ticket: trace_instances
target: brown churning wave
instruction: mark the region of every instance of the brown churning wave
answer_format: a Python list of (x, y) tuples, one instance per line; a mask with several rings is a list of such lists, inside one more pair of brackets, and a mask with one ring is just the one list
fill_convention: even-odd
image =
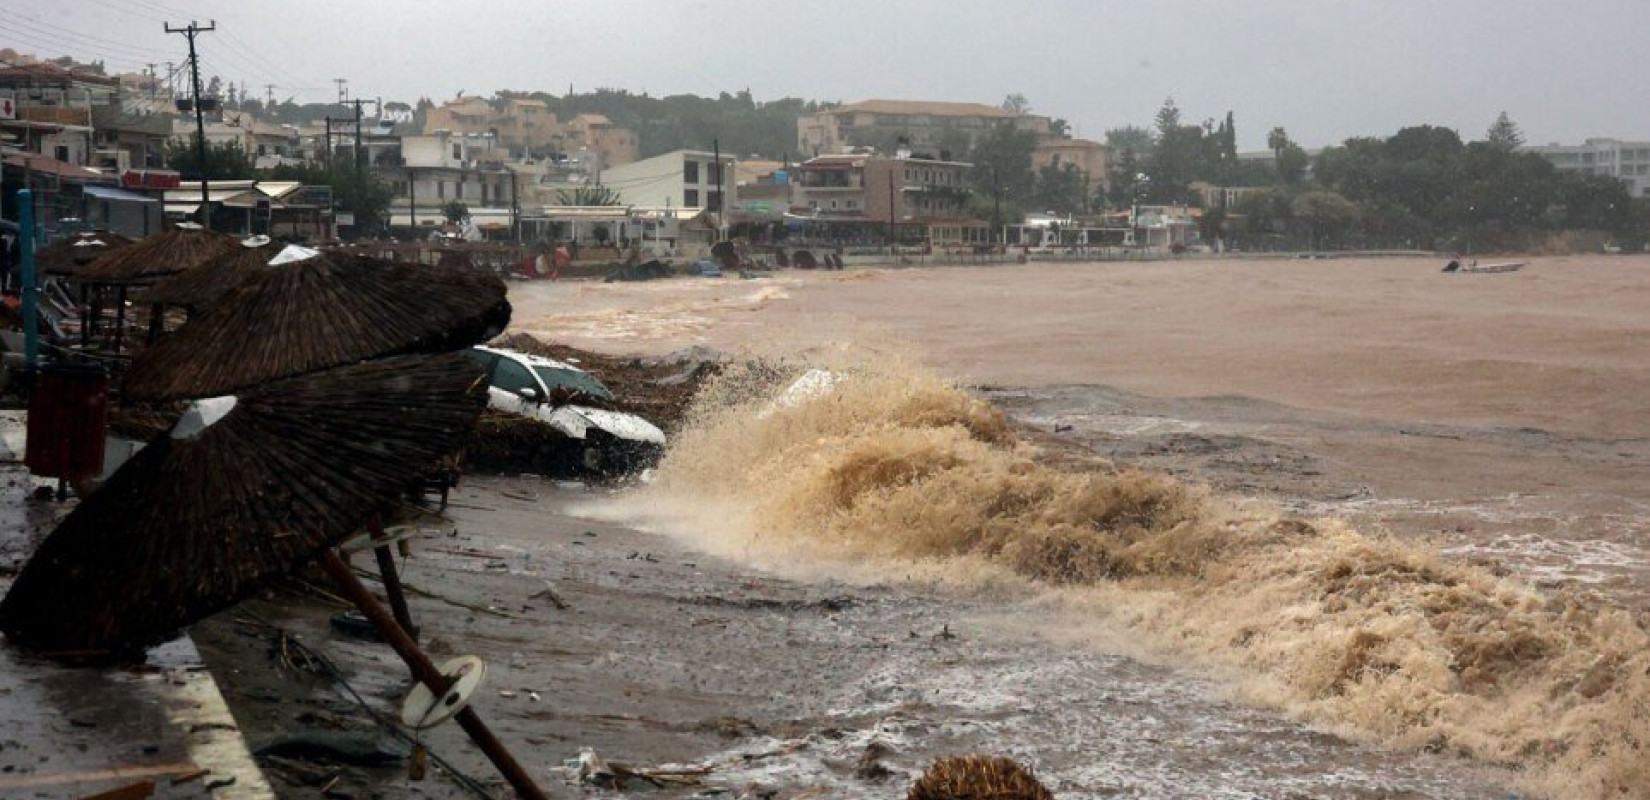
[(1420, 544), (1358, 531), (1339, 521), (1291, 519), (1262, 504), (1221, 497), (1155, 473), (1053, 459), (1015, 436), (1002, 412), (944, 380), (897, 360), (831, 367), (846, 378), (824, 392), (775, 403), (800, 370), (759, 360), (731, 370), (706, 388), (642, 503), (714, 521), (720, 546), (737, 552), (832, 564), (937, 564), (1015, 575), (1093, 610), (1097, 625), (1121, 626), (1156, 650), (1235, 676), (1246, 696), (1337, 731), (1403, 748), (1450, 753), (1519, 770), (1526, 788), (1548, 797), (1650, 797), (1650, 637), (1631, 613), (1583, 593), (1540, 590), (1481, 566), (1454, 563)]

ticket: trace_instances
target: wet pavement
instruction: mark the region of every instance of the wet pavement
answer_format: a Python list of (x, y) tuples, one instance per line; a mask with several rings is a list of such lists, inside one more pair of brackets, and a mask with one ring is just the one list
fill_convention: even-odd
[[(470, 479), (454, 493), (453, 527), (424, 530), (402, 568), (408, 584), (444, 597), (412, 596), (412, 612), (437, 660), (471, 652), (486, 658), (491, 673), (474, 706), (553, 796), (852, 798), (899, 795), (934, 757), (980, 751), (1021, 757), (1065, 800), (1096, 798), (1501, 798), (1505, 777), (1447, 757), (1384, 752), (1243, 705), (1223, 683), (1117, 654), (1116, 643), (1080, 639), (1094, 627), (1065, 611), (1017, 594), (794, 577), (705, 555), (669, 537), (583, 516), (609, 495), (532, 478)], [(278, 675), (268, 656), (268, 629), (236, 621), (234, 611), (197, 626), (194, 632), (253, 743), (323, 724), (366, 735), (374, 729), (332, 681)], [(344, 637), (328, 629), (326, 602), (282, 597), (248, 604), (239, 611), (285, 628), (338, 663), (356, 690), (378, 711), (392, 711), (407, 690), (405, 671), (386, 647)], [(464, 797), (464, 790), (441, 776), (412, 783), (400, 765), (375, 769), (279, 764), (273, 776), (295, 796), (339, 775), (342, 790), (386, 797)], [(692, 772), (686, 783), (613, 792), (582, 786), (567, 765), (584, 747), (629, 766)], [(431, 750), (498, 790), (496, 775), (450, 725), (428, 733)]]
[[(274, 796), (253, 762), (212, 675), (207, 672), (190, 638), (184, 637), (153, 649), (143, 665), (92, 668), (64, 666), (9, 646), (0, 646), (0, 738), (0, 797), (21, 800), (71, 800), (114, 789), (151, 783), (153, 798), (215, 798), (219, 800), (265, 800)], [(4, 591), (32, 548), (67, 506), (26, 499), (36, 482), (13, 463), (0, 469), (0, 592)]]

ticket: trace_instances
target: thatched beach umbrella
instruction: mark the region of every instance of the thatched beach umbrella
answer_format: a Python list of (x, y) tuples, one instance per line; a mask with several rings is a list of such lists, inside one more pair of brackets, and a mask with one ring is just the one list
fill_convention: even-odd
[(192, 226), (171, 228), (127, 246), (110, 251), (72, 270), (66, 275), (70, 281), (80, 284), (84, 311), (82, 345), (89, 345), (100, 317), (104, 290), (113, 288), (117, 313), (113, 350), (117, 353), (121, 350), (124, 335), (126, 299), (131, 288), (149, 285), (163, 277), (187, 271), (229, 252), (238, 242), (234, 237)]
[(197, 402), (169, 433), (152, 442), (74, 510), (38, 548), (0, 605), (0, 628), (15, 643), (51, 652), (126, 653), (161, 642), (176, 630), (243, 600), (362, 528), (371, 518), (392, 508), (422, 470), (457, 447), (485, 405), (485, 381), (478, 366), (457, 354), (389, 358), (278, 382), (242, 394)]
[(283, 245), (261, 236), (242, 240), (238, 247), (227, 252), (190, 270), (163, 278), (143, 292), (140, 298), (141, 302), (156, 305), (178, 306), (198, 311), (210, 305), (237, 288), (247, 277), (268, 267), (270, 261), (284, 249)]
[(119, 248), (87, 264), (71, 276), (73, 280), (90, 284), (121, 285), (147, 285), (165, 276), (187, 271), (230, 252), (239, 242), (235, 237), (195, 227), (175, 227), (145, 238), (127, 247)]
[(130, 238), (107, 231), (94, 231), (59, 240), (37, 250), (35, 256), (37, 268), (44, 274), (74, 277), (85, 265), (107, 254), (134, 244)]
[(1054, 796), (1036, 778), (1030, 769), (1009, 758), (976, 755), (940, 759), (930, 766), (909, 791), (907, 800), (1054, 800)]
[(492, 275), (406, 263), (377, 261), (336, 253), (322, 253), (274, 264), (249, 276), (233, 291), (134, 361), (122, 388), (127, 399), (156, 400), (205, 397), (231, 392), (268, 381), (399, 353), (451, 351), (490, 339), (508, 324), (510, 308), (502, 281)]

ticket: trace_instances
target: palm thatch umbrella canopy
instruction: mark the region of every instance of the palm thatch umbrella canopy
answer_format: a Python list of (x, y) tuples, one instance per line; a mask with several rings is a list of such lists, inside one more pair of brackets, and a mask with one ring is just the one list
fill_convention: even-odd
[(171, 431), (146, 447), (76, 508), (38, 548), (0, 605), (0, 628), (15, 643), (55, 653), (129, 653), (165, 640), (173, 632), (248, 597), (360, 529), (372, 516), (388, 511), (425, 467), (457, 448), (485, 404), (485, 382), (478, 367), (460, 355), (393, 357), (279, 382), (242, 395), (198, 401)]
[(282, 251), (283, 245), (273, 242), (266, 237), (255, 237), (240, 242), (240, 246), (202, 264), (191, 270), (163, 278), (145, 291), (139, 299), (143, 303), (186, 307), (193, 310), (203, 309), (238, 287), (248, 276), (269, 266), (269, 261)]
[(133, 244), (133, 239), (107, 231), (94, 231), (59, 240), (37, 250), (35, 257), (37, 267), (46, 274), (74, 276), (85, 265), (105, 255)]
[(195, 227), (179, 226), (145, 238), (130, 246), (118, 249), (94, 260), (77, 270), (73, 277), (77, 281), (90, 284), (141, 285), (152, 283), (165, 276), (187, 271), (226, 254), (239, 244), (235, 237)]
[(469, 271), (369, 259), (337, 253), (321, 253), (258, 270), (201, 316), (135, 358), (122, 389), (128, 399), (161, 400), (207, 397), (233, 392), (268, 381), (395, 354), (452, 351), (492, 338), (509, 323), (510, 309), (504, 285), (496, 276)]
[(1054, 795), (1045, 788), (1028, 768), (1008, 758), (975, 755), (940, 759), (930, 766), (908, 792), (906, 800), (1054, 800)]

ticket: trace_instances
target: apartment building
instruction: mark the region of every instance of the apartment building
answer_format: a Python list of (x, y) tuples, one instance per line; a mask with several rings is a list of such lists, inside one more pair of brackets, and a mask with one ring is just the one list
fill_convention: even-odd
[(1642, 141), (1635, 142), (1606, 138), (1589, 138), (1581, 145), (1565, 145), (1525, 146), (1521, 151), (1539, 155), (1561, 170), (1613, 177), (1625, 181), (1632, 197), (1650, 197), (1650, 142)]
[(997, 125), (1006, 123), (1042, 136), (1051, 134), (1051, 120), (1044, 116), (1018, 113), (994, 106), (972, 103), (889, 100), (869, 100), (798, 117), (798, 144), (802, 152), (815, 155), (841, 153), (856, 147), (875, 147), (885, 152), (892, 152), (896, 141), (903, 138), (910, 147), (928, 150), (952, 149), (960, 155)]
[[(707, 151), (680, 150), (606, 169), (601, 174), (601, 184), (617, 192), (625, 205), (656, 207), (666, 206), (722, 212), (734, 208), (737, 192), (734, 155), (723, 154), (719, 165), (715, 154)], [(727, 203), (722, 202), (724, 192), (727, 198)]]

